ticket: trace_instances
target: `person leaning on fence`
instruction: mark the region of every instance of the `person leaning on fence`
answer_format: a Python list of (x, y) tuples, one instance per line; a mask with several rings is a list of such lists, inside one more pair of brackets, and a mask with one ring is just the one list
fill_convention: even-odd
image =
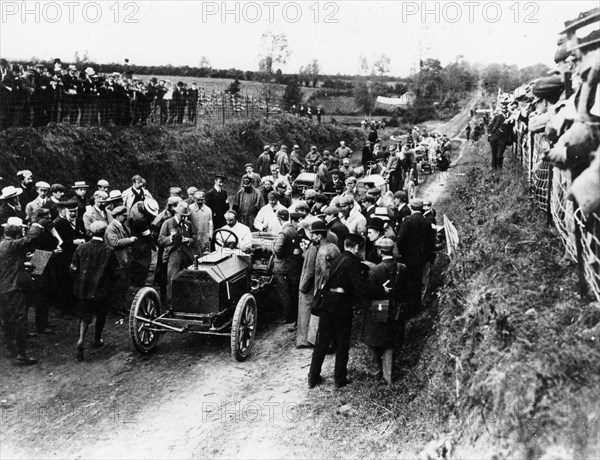
[(94, 316), (96, 317), (95, 326), (94, 347), (98, 348), (104, 345), (102, 334), (110, 304), (111, 292), (122, 276), (122, 269), (119, 263), (114, 249), (104, 244), (104, 236), (108, 225), (102, 221), (96, 221), (90, 225), (92, 239), (78, 247), (73, 257), (70, 268), (73, 279), (73, 291), (79, 300), (79, 337), (76, 347), (76, 356), (79, 361), (84, 360), (84, 341), (87, 330)]
[(375, 288), (370, 302), (365, 303), (362, 341), (367, 345), (368, 353), (368, 374), (376, 379), (382, 378), (388, 386), (392, 384), (392, 373), (394, 348), (402, 343), (404, 332), (404, 322), (401, 309), (406, 296), (408, 279), (406, 266), (400, 263), (396, 263), (393, 256), (394, 242), (388, 238), (381, 238), (374, 243), (381, 262), (369, 270), (369, 280)]

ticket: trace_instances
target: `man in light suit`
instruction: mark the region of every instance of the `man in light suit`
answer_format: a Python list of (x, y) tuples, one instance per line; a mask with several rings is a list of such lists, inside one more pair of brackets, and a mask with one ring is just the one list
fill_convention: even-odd
[(112, 217), (106, 210), (106, 200), (109, 195), (105, 192), (97, 190), (93, 195), (94, 201), (94, 205), (88, 208), (83, 215), (83, 221), (86, 233), (90, 239), (91, 237), (91, 232), (90, 227), (93, 222), (100, 221), (104, 222), (108, 225), (112, 221)]

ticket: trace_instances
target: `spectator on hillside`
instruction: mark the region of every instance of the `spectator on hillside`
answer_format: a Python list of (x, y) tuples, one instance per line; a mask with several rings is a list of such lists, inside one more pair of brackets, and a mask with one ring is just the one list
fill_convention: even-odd
[(349, 158), (353, 153), (353, 152), (350, 148), (345, 145), (345, 141), (340, 141), (340, 147), (337, 148), (334, 153), (340, 161), (344, 160), (345, 158)]

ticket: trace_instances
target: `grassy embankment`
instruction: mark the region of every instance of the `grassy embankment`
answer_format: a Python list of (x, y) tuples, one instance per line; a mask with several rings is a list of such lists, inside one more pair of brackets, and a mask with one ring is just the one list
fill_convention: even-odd
[(437, 287), (435, 299), (424, 314), (408, 323), (405, 345), (399, 356), (395, 371), (398, 381), (390, 388), (374, 384), (362, 371), (367, 353), (359, 343), (351, 351), (356, 383), (344, 391), (324, 397), (331, 389), (319, 389), (311, 399), (317, 421), (314, 430), (326, 440), (336, 440), (334, 451), (324, 443), (323, 450), (336, 457), (467, 458), (596, 458), (598, 454), (598, 385), (600, 381), (600, 310), (598, 304), (579, 300), (576, 289), (576, 268), (559, 264), (563, 251), (559, 238), (532, 203), (520, 167), (509, 160), (503, 172), (494, 174), (489, 170), (489, 146), (483, 140), (467, 146), (463, 161), (448, 173), (449, 194), (436, 203), (438, 215), (447, 214), (457, 226), (461, 241), (458, 252), (450, 259), (444, 254), (438, 254), (433, 282)]
[(28, 168), (33, 171), (35, 180), (45, 180), (52, 183), (72, 184), (76, 180), (85, 180), (91, 185), (101, 178), (109, 180), (113, 187), (122, 190), (130, 186), (131, 175), (140, 174), (148, 180), (148, 190), (160, 198), (166, 198), (170, 186), (209, 188), (212, 184), (214, 172), (225, 172), (230, 179), (226, 185), (230, 193), (236, 191), (246, 162), (255, 162), (265, 143), (280, 142), (287, 144), (290, 150), (295, 142), (306, 152), (313, 143), (322, 149), (335, 149), (343, 139), (352, 149), (359, 152), (364, 144), (364, 135), (361, 130), (327, 124), (317, 124), (293, 117), (283, 116), (266, 120), (250, 120), (215, 128), (150, 127), (140, 128), (80, 128), (58, 126), (41, 129), (12, 129), (0, 132), (0, 158), (2, 186), (14, 183), (17, 170)]

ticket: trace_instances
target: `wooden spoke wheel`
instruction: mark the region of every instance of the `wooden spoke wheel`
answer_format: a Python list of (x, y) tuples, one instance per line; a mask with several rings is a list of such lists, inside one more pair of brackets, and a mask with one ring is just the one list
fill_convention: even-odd
[(242, 296), (238, 302), (235, 311), (232, 324), (231, 337), (231, 354), (234, 359), (238, 361), (243, 361), (247, 359), (250, 354), (253, 344), (256, 331), (257, 321), (257, 310), (255, 298), (251, 294), (247, 293)]
[(407, 195), (409, 201), (415, 198), (416, 192), (416, 188), (413, 181), (409, 179), (406, 183), (405, 187), (405, 191)]
[(149, 324), (136, 318), (136, 316), (150, 320), (156, 319), (161, 313), (160, 299), (158, 294), (152, 287), (142, 287), (135, 296), (131, 306), (129, 320), (129, 330), (133, 345), (137, 351), (143, 354), (148, 354), (155, 348), (160, 336), (159, 332), (151, 330)]

